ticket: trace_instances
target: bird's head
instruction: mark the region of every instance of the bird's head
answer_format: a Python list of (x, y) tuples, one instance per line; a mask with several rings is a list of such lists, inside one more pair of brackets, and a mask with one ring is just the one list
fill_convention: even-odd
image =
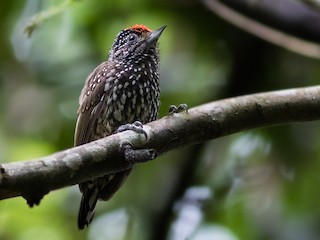
[(123, 61), (124, 59), (133, 58), (140, 56), (144, 54), (157, 53), (157, 42), (161, 34), (166, 26), (164, 26), (158, 29), (153, 31), (147, 27), (143, 25), (135, 25), (125, 29), (120, 32), (117, 36), (111, 48), (109, 55), (109, 59), (116, 61)]

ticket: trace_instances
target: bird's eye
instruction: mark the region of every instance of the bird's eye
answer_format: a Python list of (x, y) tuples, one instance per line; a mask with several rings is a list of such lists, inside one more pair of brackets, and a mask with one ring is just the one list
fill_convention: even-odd
[(132, 41), (136, 40), (137, 36), (135, 34), (131, 34), (127, 37), (128, 41)]

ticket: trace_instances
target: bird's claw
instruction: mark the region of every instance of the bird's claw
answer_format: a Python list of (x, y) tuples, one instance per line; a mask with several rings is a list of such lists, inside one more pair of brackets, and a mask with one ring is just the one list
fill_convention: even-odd
[(179, 104), (178, 107), (175, 105), (170, 105), (169, 108), (169, 114), (171, 115), (175, 113), (179, 113), (183, 111), (185, 111), (188, 115), (188, 105), (186, 104)]
[(154, 149), (134, 149), (132, 144), (129, 142), (125, 142), (121, 144), (121, 149), (124, 155), (125, 160), (129, 162), (136, 163), (146, 162), (147, 161), (152, 160), (157, 157), (157, 151)]
[(130, 123), (122, 125), (116, 130), (116, 133), (119, 133), (124, 131), (131, 130), (137, 133), (142, 134), (146, 137), (147, 140), (147, 134), (145, 130), (143, 128), (143, 124), (139, 121), (135, 121), (134, 123)]

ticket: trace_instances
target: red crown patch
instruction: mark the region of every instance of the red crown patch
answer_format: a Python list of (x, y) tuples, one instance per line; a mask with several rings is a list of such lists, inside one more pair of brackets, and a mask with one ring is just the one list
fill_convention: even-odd
[(133, 25), (132, 27), (126, 29), (131, 29), (137, 32), (152, 32), (152, 30), (145, 26), (140, 24), (135, 24), (137, 25)]

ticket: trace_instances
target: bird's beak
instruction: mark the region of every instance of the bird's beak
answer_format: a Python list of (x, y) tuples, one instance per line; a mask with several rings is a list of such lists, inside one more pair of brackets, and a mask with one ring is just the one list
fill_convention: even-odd
[(147, 37), (146, 42), (147, 45), (150, 46), (156, 43), (158, 40), (163, 31), (166, 27), (167, 26), (163, 26), (158, 29), (150, 33), (151, 34)]

